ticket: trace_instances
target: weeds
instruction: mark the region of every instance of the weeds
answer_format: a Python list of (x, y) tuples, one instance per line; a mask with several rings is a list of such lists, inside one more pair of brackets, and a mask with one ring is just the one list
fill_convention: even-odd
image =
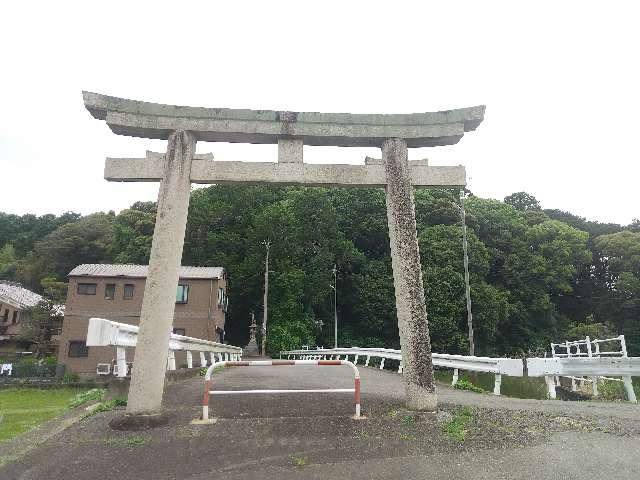
[(298, 469), (302, 469), (303, 468), (308, 464), (309, 460), (308, 456), (306, 455), (295, 455), (291, 457), (291, 462), (294, 467)]
[(113, 399), (109, 401), (100, 403), (96, 408), (84, 414), (82, 418), (83, 420), (96, 414), (110, 411), (122, 406), (126, 406), (127, 402), (126, 398), (122, 397), (118, 397)]
[(131, 447), (143, 445), (149, 441), (148, 437), (138, 436), (132, 436), (124, 438), (113, 438), (106, 441), (111, 446), (124, 446)]
[(467, 438), (468, 432), (468, 425), (473, 419), (473, 413), (469, 407), (460, 407), (454, 411), (452, 418), (445, 423), (443, 427), (444, 432), (450, 437), (455, 440), (462, 442)]
[(460, 379), (454, 386), (455, 389), (470, 391), (478, 393), (483, 393), (484, 391), (482, 388), (474, 384), (470, 381), (464, 379)]
[(70, 407), (74, 408), (92, 401), (102, 401), (106, 390), (104, 389), (99, 389), (95, 388), (78, 394), (69, 402)]

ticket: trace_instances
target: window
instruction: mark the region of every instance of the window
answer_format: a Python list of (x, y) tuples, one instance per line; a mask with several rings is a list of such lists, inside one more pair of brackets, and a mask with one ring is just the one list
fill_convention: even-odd
[(7, 309), (6, 308), (4, 312), (3, 319), (4, 323), (7, 323), (9, 319), (9, 310)]
[(88, 348), (85, 341), (70, 341), (69, 344), (68, 357), (88, 357)]
[(17, 319), (18, 311), (14, 311), (13, 314), (12, 319), (12, 323), (15, 324), (17, 323)]
[(189, 286), (187, 285), (178, 285), (176, 295), (176, 303), (187, 303), (188, 299), (188, 292)]
[(112, 300), (114, 300), (115, 296), (115, 291), (116, 285), (114, 284), (106, 284), (105, 289), (105, 299)]
[(123, 298), (126, 299), (131, 299), (133, 298), (134, 290), (134, 284), (125, 284), (124, 287), (124, 293)]
[(78, 283), (77, 289), (77, 293), (81, 295), (95, 295), (96, 293), (97, 285), (94, 283)]
[(183, 328), (173, 328), (173, 333), (179, 335), (185, 336), (185, 329)]
[(225, 296), (225, 292), (223, 288), (218, 288), (218, 306), (222, 306), (224, 303)]

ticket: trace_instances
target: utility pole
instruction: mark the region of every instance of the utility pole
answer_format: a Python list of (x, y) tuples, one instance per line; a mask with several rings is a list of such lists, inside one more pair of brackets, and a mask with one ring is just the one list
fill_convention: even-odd
[(464, 205), (464, 192), (461, 188), (460, 193), (461, 212), (463, 235), (463, 256), (465, 288), (467, 310), (468, 330), (470, 355), (474, 357), (475, 351), (474, 339), (473, 332), (473, 324), (470, 291), (469, 269), (468, 264), (468, 249), (467, 240), (466, 217)]
[(269, 256), (270, 242), (268, 238), (263, 244), (266, 248), (265, 268), (264, 279), (264, 303), (263, 316), (262, 331), (261, 354), (262, 356), (266, 356), (265, 350), (266, 344), (268, 309), (268, 292), (269, 270)]
[(338, 349), (338, 332), (337, 301), (337, 267), (335, 263), (332, 271), (334, 276), (334, 283), (332, 287), (334, 290), (334, 348)]

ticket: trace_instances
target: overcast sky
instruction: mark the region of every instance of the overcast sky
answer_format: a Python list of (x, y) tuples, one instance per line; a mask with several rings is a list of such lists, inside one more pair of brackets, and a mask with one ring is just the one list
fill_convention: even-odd
[[(69, 4), (21, 1), (3, 2), (0, 24), (2, 67), (0, 78), (0, 211), (35, 214), (121, 210), (137, 200), (155, 200), (158, 184), (113, 184), (102, 179), (105, 156), (144, 156), (145, 149), (164, 151), (166, 142), (117, 136), (83, 108), (82, 89), (122, 97), (178, 105), (327, 112), (398, 113), (433, 111), (486, 104), (485, 122), (454, 146), (410, 150), (410, 158), (429, 158), (433, 164), (466, 165), (470, 189), (477, 195), (499, 199), (522, 189), (537, 197), (545, 208), (559, 208), (594, 220), (627, 223), (639, 216), (636, 187), (640, 172), (638, 139), (640, 31), (638, 2), (539, 1), (533, 2), (499, 1), (441, 2), (276, 2), (117, 2)], [(277, 147), (200, 142), (198, 152), (212, 152), (218, 160), (276, 160)], [(305, 147), (305, 162), (363, 163), (365, 155), (380, 156), (376, 149)]]

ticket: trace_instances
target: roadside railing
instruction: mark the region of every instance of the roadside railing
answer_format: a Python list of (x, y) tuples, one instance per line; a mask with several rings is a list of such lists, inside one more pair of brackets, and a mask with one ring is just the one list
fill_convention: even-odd
[[(627, 357), (626, 341), (624, 335), (605, 339), (590, 339), (589, 335), (583, 339), (561, 343), (551, 343), (551, 350), (553, 358), (594, 357), (608, 356), (615, 357)], [(582, 387), (586, 381), (592, 383), (592, 393), (594, 397), (598, 397), (598, 383), (604, 380), (624, 383), (624, 379), (618, 378), (600, 376), (586, 377), (569, 376), (572, 391), (578, 391), (578, 381)], [(560, 385), (560, 376), (554, 376), (556, 387)], [(601, 345), (608, 345), (609, 350), (601, 351)]]
[[(622, 382), (629, 402), (637, 403), (631, 376), (640, 376), (640, 357), (628, 357), (624, 335), (612, 338), (591, 340), (588, 336), (584, 339), (568, 342), (551, 344), (552, 358), (531, 358), (527, 359), (528, 376), (544, 376), (548, 391), (549, 398), (556, 398), (556, 387), (560, 386), (560, 377), (565, 377), (571, 379), (573, 392), (577, 390), (577, 383), (592, 382), (593, 397), (598, 397), (598, 382), (604, 380)], [(619, 341), (619, 350), (612, 347), (608, 350), (601, 350), (601, 344), (614, 344)]]
[[(355, 414), (353, 418), (360, 418), (361, 409), (360, 400), (360, 376), (358, 368), (352, 362), (345, 360), (270, 360), (266, 361), (226, 361), (216, 362), (209, 367), (205, 375), (204, 390), (202, 406), (203, 407), (201, 422), (212, 422), (209, 419), (209, 403), (210, 395), (254, 394), (258, 394), (319, 393), (354, 393)], [(245, 390), (212, 390), (212, 385), (211, 376), (215, 367), (225, 367), (288, 366), (339, 366), (342, 365), (348, 365), (354, 370), (354, 389), (341, 389), (337, 388), (327, 389), (291, 389)]]
[[(493, 395), (500, 395), (502, 375), (523, 377), (523, 363), (521, 359), (498, 358), (442, 354), (434, 353), (431, 358), (434, 366), (449, 368), (453, 369), (452, 386), (458, 382), (459, 370), (492, 373), (495, 377)], [(355, 348), (349, 348), (283, 351), (279, 357), (310, 359), (339, 359), (344, 356), (346, 361), (353, 355), (353, 363), (357, 365), (360, 358), (364, 358), (364, 366), (369, 366), (371, 358), (380, 358), (379, 368), (384, 369), (386, 360), (399, 360), (398, 373), (402, 373), (403, 368), (401, 351), (396, 349), (376, 348)]]
[[(121, 323), (99, 318), (90, 318), (89, 323), (86, 345), (90, 347), (100, 346), (104, 347), (113, 346), (116, 350), (116, 359), (112, 369), (110, 364), (99, 364), (95, 367), (98, 375), (105, 375), (112, 373), (119, 377), (127, 377), (131, 364), (126, 363), (126, 348), (136, 348), (137, 342), (139, 327), (132, 325)], [(187, 368), (194, 368), (193, 354), (197, 353), (199, 357), (199, 367), (207, 367), (217, 361), (234, 360), (241, 359), (242, 349), (238, 347), (191, 337), (170, 333), (169, 350), (167, 361), (167, 370), (176, 370), (175, 351), (186, 351)]]

